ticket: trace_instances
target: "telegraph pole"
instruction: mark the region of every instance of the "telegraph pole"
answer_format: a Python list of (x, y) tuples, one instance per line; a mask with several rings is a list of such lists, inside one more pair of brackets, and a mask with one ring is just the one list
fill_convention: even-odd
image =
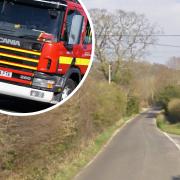
[(111, 84), (112, 78), (112, 64), (110, 62), (109, 67), (109, 84)]

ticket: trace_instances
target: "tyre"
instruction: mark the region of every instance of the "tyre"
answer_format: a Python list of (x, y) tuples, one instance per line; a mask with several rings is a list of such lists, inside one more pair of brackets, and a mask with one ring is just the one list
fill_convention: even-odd
[(75, 82), (71, 79), (67, 79), (66, 83), (65, 84), (64, 88), (61, 94), (61, 99), (59, 100), (63, 100), (67, 98), (72, 92), (76, 87), (77, 86), (76, 82)]

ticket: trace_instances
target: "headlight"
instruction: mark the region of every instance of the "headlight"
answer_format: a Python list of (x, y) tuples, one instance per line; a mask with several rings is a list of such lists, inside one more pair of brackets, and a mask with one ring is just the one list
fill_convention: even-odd
[(42, 79), (38, 78), (34, 78), (33, 81), (32, 85), (35, 86), (45, 88), (52, 89), (55, 83), (55, 81), (51, 80)]

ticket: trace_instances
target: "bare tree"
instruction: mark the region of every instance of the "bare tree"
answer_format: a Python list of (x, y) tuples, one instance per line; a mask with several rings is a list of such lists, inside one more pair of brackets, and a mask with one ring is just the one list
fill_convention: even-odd
[(96, 37), (96, 49), (95, 54), (97, 59), (101, 65), (101, 69), (105, 77), (108, 78), (107, 68), (110, 63), (113, 65), (113, 69), (112, 76), (114, 80), (119, 74), (120, 70), (123, 61), (127, 61), (131, 62), (136, 60), (142, 57), (145, 53), (148, 47), (153, 44), (157, 40), (151, 35), (157, 33), (155, 25), (152, 25), (144, 15), (139, 15), (133, 12), (127, 12), (120, 10), (113, 12), (108, 12), (107, 10), (93, 9), (91, 11), (91, 15), (94, 22)]

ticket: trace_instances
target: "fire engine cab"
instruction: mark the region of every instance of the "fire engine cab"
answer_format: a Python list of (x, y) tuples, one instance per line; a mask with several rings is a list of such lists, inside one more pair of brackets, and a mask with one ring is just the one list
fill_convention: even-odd
[(90, 60), (92, 49), (92, 37), (91, 28), (86, 14), (80, 3), (76, 0), (0, 0), (0, 94), (49, 103), (55, 104), (66, 98), (76, 87), (79, 84), (87, 70)]

